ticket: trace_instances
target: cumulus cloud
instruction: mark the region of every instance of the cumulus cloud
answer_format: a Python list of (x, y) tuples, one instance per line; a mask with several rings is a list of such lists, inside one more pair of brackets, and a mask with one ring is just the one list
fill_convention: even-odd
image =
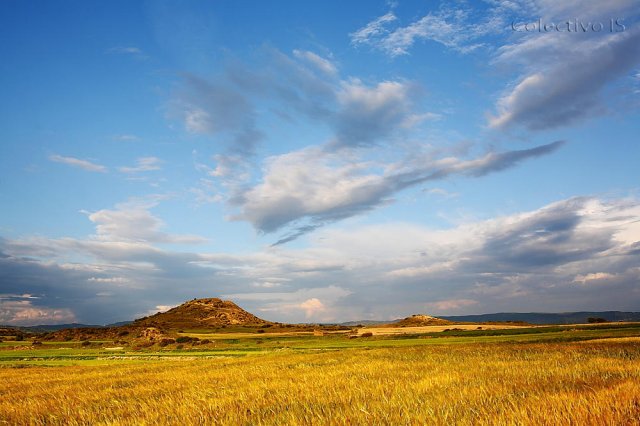
[(156, 205), (154, 201), (145, 203), (138, 200), (128, 202), (117, 205), (115, 209), (103, 209), (88, 214), (88, 219), (96, 225), (96, 239), (104, 241), (117, 242), (141, 242), (187, 244), (198, 244), (206, 241), (203, 237), (191, 235), (178, 235), (170, 234), (160, 231), (164, 226), (163, 221), (151, 213), (149, 209)]
[(366, 146), (386, 138), (401, 126), (405, 127), (408, 120), (417, 119), (413, 113), (411, 94), (415, 92), (415, 88), (410, 83), (395, 81), (383, 81), (372, 87), (365, 86), (359, 79), (352, 79), (341, 83), (341, 87), (337, 94), (339, 108), (335, 116), (336, 139), (333, 143), (336, 147), (349, 146)]
[(71, 323), (77, 320), (74, 314), (70, 309), (57, 309), (34, 306), (32, 301), (28, 300), (4, 300), (0, 299), (0, 324), (4, 324), (20, 326), (29, 326), (47, 324), (52, 324)]
[[(44, 239), (0, 240), (0, 286), (5, 294), (14, 296), (5, 307), (3, 318), (14, 322), (72, 311), (76, 320), (96, 323), (128, 319), (162, 305), (170, 306), (195, 297), (219, 296), (238, 301), (244, 308), (274, 321), (341, 321), (373, 318), (392, 319), (416, 313), (453, 314), (505, 311), (634, 310), (640, 301), (637, 283), (640, 278), (640, 231), (637, 220), (640, 215), (640, 201), (633, 199), (603, 199), (585, 197), (562, 200), (535, 210), (511, 214), (487, 220), (466, 222), (445, 230), (436, 230), (417, 225), (399, 223), (323, 229), (314, 234), (305, 248), (267, 248), (248, 254), (194, 253), (162, 249), (147, 242), (116, 242), (91, 239)], [(43, 312), (26, 311), (18, 317), (14, 314), (23, 309), (35, 309)]]
[(295, 318), (302, 311), (306, 320), (327, 321), (337, 320), (335, 306), (336, 302), (350, 295), (351, 291), (338, 286), (330, 285), (331, 286), (296, 290), (288, 293), (279, 292), (265, 293), (243, 293), (224, 295), (224, 297), (245, 302), (249, 305), (257, 302), (262, 304), (260, 311), (268, 313), (276, 313), (284, 317)]
[(53, 154), (49, 156), (49, 160), (55, 162), (64, 164), (69, 165), (73, 167), (77, 167), (87, 171), (105, 173), (109, 170), (104, 166), (85, 159), (80, 159), (75, 157), (67, 156), (62, 156), (57, 154)]
[(300, 308), (304, 310), (307, 318), (310, 318), (317, 314), (326, 310), (325, 306), (319, 299), (315, 298), (311, 298), (306, 300), (300, 304)]
[(468, 309), (468, 307), (478, 304), (478, 302), (474, 300), (468, 299), (450, 299), (446, 300), (441, 300), (436, 302), (432, 302), (425, 304), (427, 311), (434, 314), (447, 313), (452, 313), (458, 311), (463, 311), (464, 309)]

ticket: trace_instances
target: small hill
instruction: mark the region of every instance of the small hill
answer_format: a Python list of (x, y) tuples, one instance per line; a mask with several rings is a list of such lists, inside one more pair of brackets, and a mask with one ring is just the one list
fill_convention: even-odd
[(453, 323), (451, 321), (427, 315), (416, 314), (393, 323), (389, 324), (390, 326), (399, 327), (420, 327), (425, 326), (448, 325)]
[(231, 301), (224, 301), (218, 298), (207, 298), (203, 299), (195, 299), (182, 304), (165, 312), (155, 314), (151, 316), (135, 320), (131, 325), (133, 326), (156, 327), (166, 329), (178, 329), (217, 328), (229, 326), (259, 326), (272, 324), (244, 310)]

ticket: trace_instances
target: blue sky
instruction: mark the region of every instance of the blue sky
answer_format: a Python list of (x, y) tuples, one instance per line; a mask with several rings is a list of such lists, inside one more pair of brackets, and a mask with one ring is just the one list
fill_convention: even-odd
[(107, 323), (149, 314), (197, 297), (229, 298), (265, 319), (281, 321), (337, 321), (396, 318), (420, 312), (435, 315), (513, 311), (636, 310), (640, 307), (640, 204), (638, 186), (640, 79), (640, 7), (636, 1), (487, 0), (483, 1), (223, 2), (0, 2), (0, 86), (0, 323), (25, 324), (70, 322)]

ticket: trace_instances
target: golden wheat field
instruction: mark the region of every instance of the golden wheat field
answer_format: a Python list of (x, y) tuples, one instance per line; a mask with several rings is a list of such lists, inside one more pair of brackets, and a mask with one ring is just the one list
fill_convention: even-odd
[(530, 344), (508, 343), (444, 345), (295, 353), (286, 350), (235, 358), (216, 358), (178, 357), (173, 360), (105, 361), (101, 364), (54, 367), (0, 368), (0, 423), (11, 425), (69, 424), (74, 425), (243, 424), (254, 425), (297, 424), (370, 424), (409, 425), (428, 424), (443, 425), (524, 424), (623, 425), (640, 423), (640, 349), (637, 339), (617, 339), (611, 342), (597, 342)]

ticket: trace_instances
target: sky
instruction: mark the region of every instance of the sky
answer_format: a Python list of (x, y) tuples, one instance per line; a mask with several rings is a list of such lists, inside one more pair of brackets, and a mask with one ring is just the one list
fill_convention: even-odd
[(583, 310), (640, 310), (640, 3), (634, 0), (339, 1), (28, 1), (0, 1), (0, 324), (21, 325), (64, 323), (106, 324), (153, 314), (194, 298), (215, 297), (231, 300), (263, 319), (286, 322), (334, 322), (405, 317), (412, 314), (451, 315), (503, 312), (561, 312)]

